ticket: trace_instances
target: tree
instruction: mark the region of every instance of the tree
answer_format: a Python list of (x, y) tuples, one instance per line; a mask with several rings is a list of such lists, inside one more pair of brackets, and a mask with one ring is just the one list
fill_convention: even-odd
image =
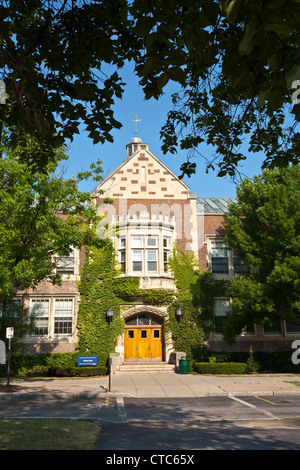
[[(18, 160), (18, 148), (15, 152), (9, 148), (2, 147), (3, 155), (0, 161), (0, 301), (11, 298), (16, 289), (34, 288), (42, 280), (47, 279), (54, 283), (60, 283), (61, 276), (55, 274), (56, 256), (68, 256), (72, 248), (80, 248), (86, 243), (91, 243), (96, 237), (96, 231), (94, 227), (98, 220), (96, 209), (88, 193), (84, 193), (78, 190), (78, 182), (83, 178), (93, 177), (100, 179), (100, 162), (92, 165), (91, 171), (84, 172), (78, 175), (77, 181), (73, 178), (65, 180), (58, 173), (59, 164), (68, 158), (62, 150), (56, 152), (56, 160), (49, 163), (43, 171), (32, 172), (26, 163)], [(29, 137), (27, 141), (27, 156), (31, 159), (31, 148), (36, 146)]]
[(232, 311), (226, 315), (225, 331), (224, 335), (228, 341), (234, 341), (234, 336), (240, 333), (242, 328), (250, 323), (265, 324), (271, 324), (277, 320), (285, 320), (292, 323), (300, 313), (300, 212), (300, 166), (296, 165), (281, 169), (266, 170), (260, 175), (255, 177), (253, 183), (246, 178), (237, 189), (237, 203), (230, 206), (230, 214), (227, 219), (226, 226), (226, 242), (234, 251), (251, 269), (249, 273), (231, 281), (227, 293), (232, 299)]
[(1, 42), (0, 47), (0, 63), (1, 77), (5, 84), (7, 96), (6, 104), (0, 104), (0, 122), (10, 129), (11, 146), (15, 148), (23, 144), (18, 135), (30, 134), (38, 145), (34, 163), (42, 168), (55, 156), (55, 150), (66, 143), (66, 139), (72, 139), (75, 133), (79, 133), (79, 124), (83, 124), (94, 143), (112, 141), (111, 130), (122, 126), (114, 117), (112, 108), (115, 98), (121, 98), (123, 90), (118, 68), (123, 67), (125, 59), (130, 60), (137, 48), (133, 47), (132, 40), (133, 36), (128, 25), (126, 0), (107, 0), (99, 1), (65, 0), (61, 1), (43, 0), (2, 0), (0, 7)]
[[(218, 168), (218, 176), (235, 175), (239, 164), (248, 157), (248, 152), (265, 152), (263, 168), (281, 166), (299, 162), (300, 135), (296, 130), (296, 125), (300, 118), (300, 105), (297, 98), (300, 81), (299, 21), (300, 15), (300, 3), (296, 0), (273, 0), (253, 1), (233, 0), (207, 1), (203, 0), (165, 1), (155, 1), (135, 0), (131, 9), (135, 22), (134, 33), (143, 38), (144, 51), (138, 58), (136, 69), (147, 98), (154, 97), (158, 99), (169, 80), (179, 83), (181, 91), (173, 96), (174, 109), (169, 112), (166, 124), (162, 130), (163, 150), (175, 153), (179, 147), (187, 153), (187, 161), (182, 164), (182, 175), (190, 175), (196, 171), (196, 163), (193, 157), (199, 155), (207, 162), (207, 170)], [(295, 104), (291, 101), (294, 92)], [(247, 147), (243, 150), (243, 139)]]

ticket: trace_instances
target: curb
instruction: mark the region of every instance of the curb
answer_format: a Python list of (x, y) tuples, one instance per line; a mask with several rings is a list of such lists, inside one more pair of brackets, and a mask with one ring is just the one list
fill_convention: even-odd
[[(55, 398), (94, 398), (113, 397), (142, 398), (136, 395), (124, 392), (114, 392), (105, 391), (101, 392), (63, 392), (4, 392), (0, 394), (0, 398), (13, 398), (11, 397), (20, 398), (40, 397)], [(217, 392), (208, 392), (195, 396), (194, 398), (234, 396), (254, 396), (258, 395), (263, 396), (278, 396), (289, 395), (300, 396), (300, 391), (283, 390), (277, 391), (265, 391), (250, 391), (242, 392), (244, 391), (230, 392), (223, 391)], [(153, 396), (145, 397), (144, 398), (154, 398)], [(173, 399), (177, 397), (169, 397)], [(180, 397), (185, 398), (185, 396)], [(190, 396), (186, 398), (191, 398)]]

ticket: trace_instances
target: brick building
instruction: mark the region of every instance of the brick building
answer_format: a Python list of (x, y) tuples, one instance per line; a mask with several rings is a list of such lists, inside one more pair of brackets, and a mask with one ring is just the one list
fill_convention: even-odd
[[(93, 195), (100, 211), (107, 215), (106, 220), (110, 225), (113, 242), (122, 271), (122, 276), (138, 277), (141, 288), (174, 290), (174, 280), (167, 268), (166, 262), (174, 243), (184, 250), (191, 250), (196, 254), (203, 269), (210, 269), (217, 278), (227, 279), (231, 276), (238, 276), (247, 269), (224, 244), (224, 223), (229, 205), (235, 199), (221, 198), (201, 198), (190, 192), (190, 188), (160, 161), (139, 138), (134, 137), (127, 146), (127, 157), (120, 166), (98, 185)], [(35, 328), (24, 340), (24, 351), (28, 353), (39, 352), (74, 352), (77, 346), (76, 325), (79, 300), (77, 282), (80, 278), (80, 268), (84, 254), (75, 249), (71, 257), (59, 259), (58, 270), (63, 276), (62, 286), (57, 287), (44, 280), (34, 291), (28, 290), (18, 293), (17, 300), (35, 314)], [(164, 322), (168, 307), (154, 307), (137, 300), (134, 306), (122, 312), (125, 322), (124, 334), (116, 340), (116, 350), (120, 355), (121, 361), (169, 361), (171, 341), (164, 331)], [(211, 350), (248, 350), (250, 345), (257, 349), (289, 349), (293, 339), (300, 335), (300, 327), (283, 323), (268, 328), (257, 325), (249, 325), (231, 348), (222, 338), (222, 320), (230, 305), (230, 299), (219, 296), (214, 300), (215, 329), (206, 340)], [(113, 205), (103, 206), (104, 196), (113, 199)], [(99, 224), (99, 236), (103, 235)]]

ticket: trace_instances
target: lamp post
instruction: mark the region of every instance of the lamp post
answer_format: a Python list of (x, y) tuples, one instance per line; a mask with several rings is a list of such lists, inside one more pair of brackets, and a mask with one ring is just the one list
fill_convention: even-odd
[[(111, 323), (113, 316), (113, 309), (110, 305), (109, 307), (106, 314), (108, 322), (109, 323)], [(111, 390), (111, 359), (109, 356), (109, 393)]]

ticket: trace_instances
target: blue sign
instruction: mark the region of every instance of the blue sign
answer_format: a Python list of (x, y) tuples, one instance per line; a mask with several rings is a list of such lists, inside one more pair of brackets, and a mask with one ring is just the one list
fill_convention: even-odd
[(77, 367), (82, 366), (98, 366), (98, 356), (78, 356), (77, 359)]

